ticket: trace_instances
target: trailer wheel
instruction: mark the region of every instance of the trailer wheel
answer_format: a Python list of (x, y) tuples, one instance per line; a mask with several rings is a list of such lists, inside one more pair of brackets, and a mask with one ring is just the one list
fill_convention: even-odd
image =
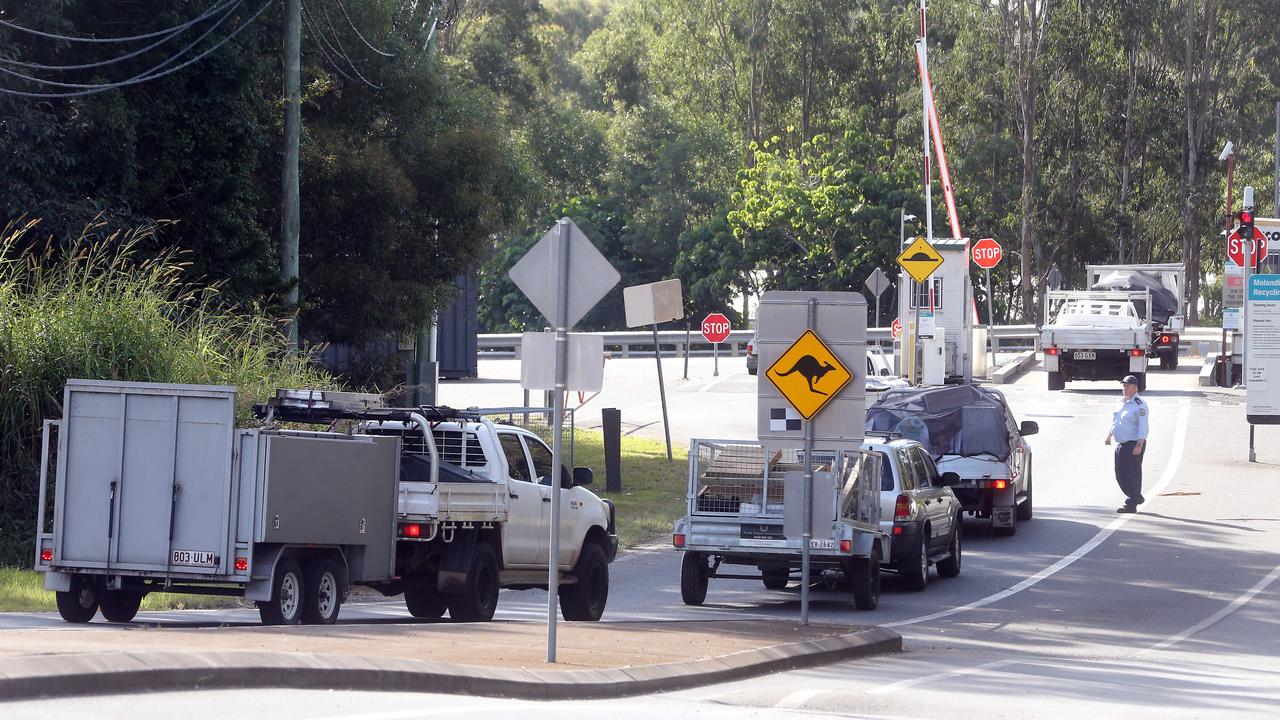
[(76, 623), (88, 623), (98, 611), (100, 599), (97, 589), (82, 577), (77, 576), (72, 578), (70, 591), (57, 591), (56, 596), (56, 602), (59, 613), (65, 622)]
[(595, 542), (584, 543), (582, 551), (574, 571), (577, 582), (571, 585), (562, 585), (559, 590), (559, 598), (562, 615), (566, 621), (598, 621), (602, 616), (607, 602), (609, 590), (609, 566), (603, 549)]
[(938, 572), (940, 577), (953, 578), (960, 575), (962, 562), (962, 541), (963, 527), (958, 514), (954, 521), (952, 535), (949, 550), (949, 557), (937, 563)]
[(877, 609), (880, 593), (881, 575), (880, 570), (881, 554), (879, 545), (876, 544), (869, 558), (854, 557), (850, 563), (854, 601), (857, 609), (869, 611)]
[(447, 599), (437, 591), (433, 583), (412, 583), (405, 587), (404, 597), (406, 606), (411, 615), (416, 618), (437, 619), (442, 617), (448, 608)]
[(1065, 381), (1063, 373), (1059, 371), (1060, 372), (1048, 372), (1047, 390), (1051, 391), (1060, 391), (1065, 389)]
[(780, 590), (786, 588), (790, 579), (790, 574), (789, 569), (776, 569), (762, 571), (762, 579), (765, 588), (772, 590)]
[(291, 558), (286, 557), (279, 561), (276, 568), (271, 597), (270, 601), (258, 601), (258, 607), (262, 623), (269, 625), (294, 625), (299, 623), (302, 617), (303, 599), (305, 588), (302, 572), (297, 562)]
[(470, 568), (465, 583), (465, 590), (462, 594), (449, 596), (448, 604), (451, 619), (458, 622), (481, 622), (491, 620), (496, 612), (499, 591), (497, 559), (492, 546), (485, 542), (478, 542), (475, 547)]
[(925, 526), (921, 531), (921, 539), (916, 552), (902, 559), (898, 567), (899, 574), (903, 577), (909, 590), (920, 592), (927, 588), (929, 577), (928, 538), (929, 527)]
[(307, 564), (305, 572), (305, 592), (302, 605), (302, 622), (306, 624), (335, 624), (339, 613), (342, 597), (341, 576), (337, 565), (332, 559), (321, 559)]
[(687, 605), (696, 606), (702, 605), (706, 598), (709, 581), (709, 572), (704, 555), (700, 553), (686, 552), (682, 558), (681, 569), (681, 594), (683, 602)]
[(106, 620), (118, 623), (130, 622), (137, 613), (143, 598), (143, 593), (134, 591), (118, 590), (105, 590), (101, 598), (99, 609)]

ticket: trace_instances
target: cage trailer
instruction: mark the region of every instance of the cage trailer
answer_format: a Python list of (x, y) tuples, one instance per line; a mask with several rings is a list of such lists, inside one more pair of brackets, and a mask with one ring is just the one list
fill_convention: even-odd
[(69, 380), (64, 391), (62, 420), (46, 420), (43, 427), (35, 569), (44, 573), (44, 588), (55, 591), (59, 613), (69, 622), (86, 623), (100, 611), (109, 622), (132, 620), (144, 596), (152, 591), (240, 596), (256, 602), (265, 624), (333, 623), (351, 585), (385, 583), (394, 573), (400, 438), (277, 429), (237, 429), (235, 387), (81, 380)]

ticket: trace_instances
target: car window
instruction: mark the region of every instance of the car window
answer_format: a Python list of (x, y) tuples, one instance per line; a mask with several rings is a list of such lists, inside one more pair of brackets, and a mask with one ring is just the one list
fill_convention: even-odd
[(525, 438), (533, 462), (534, 474), (539, 484), (550, 486), (550, 479), (552, 475), (552, 453), (542, 442), (533, 438)]
[(916, 471), (913, 465), (909, 452), (904, 449), (899, 449), (897, 454), (901, 471), (902, 491), (915, 490), (917, 486), (915, 476)]
[(895, 487), (894, 477), (892, 464), (887, 456), (882, 453), (874, 453), (879, 457), (882, 469), (881, 491), (893, 491)]
[(936, 485), (940, 477), (940, 473), (933, 458), (926, 452), (919, 452), (925, 466), (930, 485)]
[(919, 448), (913, 448), (910, 453), (912, 460), (917, 486), (921, 488), (926, 488), (931, 486), (930, 477), (928, 470)]
[(501, 433), (499, 436), (501, 445), (508, 464), (510, 476), (514, 479), (532, 483), (532, 478), (522, 445), (518, 436), (513, 433)]

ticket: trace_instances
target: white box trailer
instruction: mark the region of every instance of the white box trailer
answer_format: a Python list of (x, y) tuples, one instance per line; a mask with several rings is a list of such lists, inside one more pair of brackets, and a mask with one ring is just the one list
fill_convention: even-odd
[[(64, 418), (44, 425), (35, 569), (45, 572), (44, 587), (57, 592), (58, 608), (66, 621), (87, 622), (99, 609), (109, 621), (129, 621), (146, 593), (157, 591), (239, 595), (258, 602), (264, 622), (334, 622), (348, 584), (385, 582), (393, 573), (401, 438), (280, 430), (236, 429), (236, 390), (231, 387), (69, 380), (64, 391)], [(46, 512), (52, 434), (57, 431), (57, 450), (51, 518)]]

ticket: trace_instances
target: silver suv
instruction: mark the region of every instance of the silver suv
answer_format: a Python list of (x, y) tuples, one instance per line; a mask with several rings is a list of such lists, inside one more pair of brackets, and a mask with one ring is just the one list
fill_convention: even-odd
[(878, 456), (882, 470), (881, 491), (881, 528), (890, 536), (890, 551), (886, 556), (885, 567), (901, 575), (911, 590), (925, 590), (929, 580), (929, 566), (936, 564), (940, 577), (955, 577), (960, 574), (962, 555), (962, 506), (949, 486), (961, 480), (954, 472), (939, 473), (932, 457), (921, 443), (888, 433), (867, 433), (862, 448)]

